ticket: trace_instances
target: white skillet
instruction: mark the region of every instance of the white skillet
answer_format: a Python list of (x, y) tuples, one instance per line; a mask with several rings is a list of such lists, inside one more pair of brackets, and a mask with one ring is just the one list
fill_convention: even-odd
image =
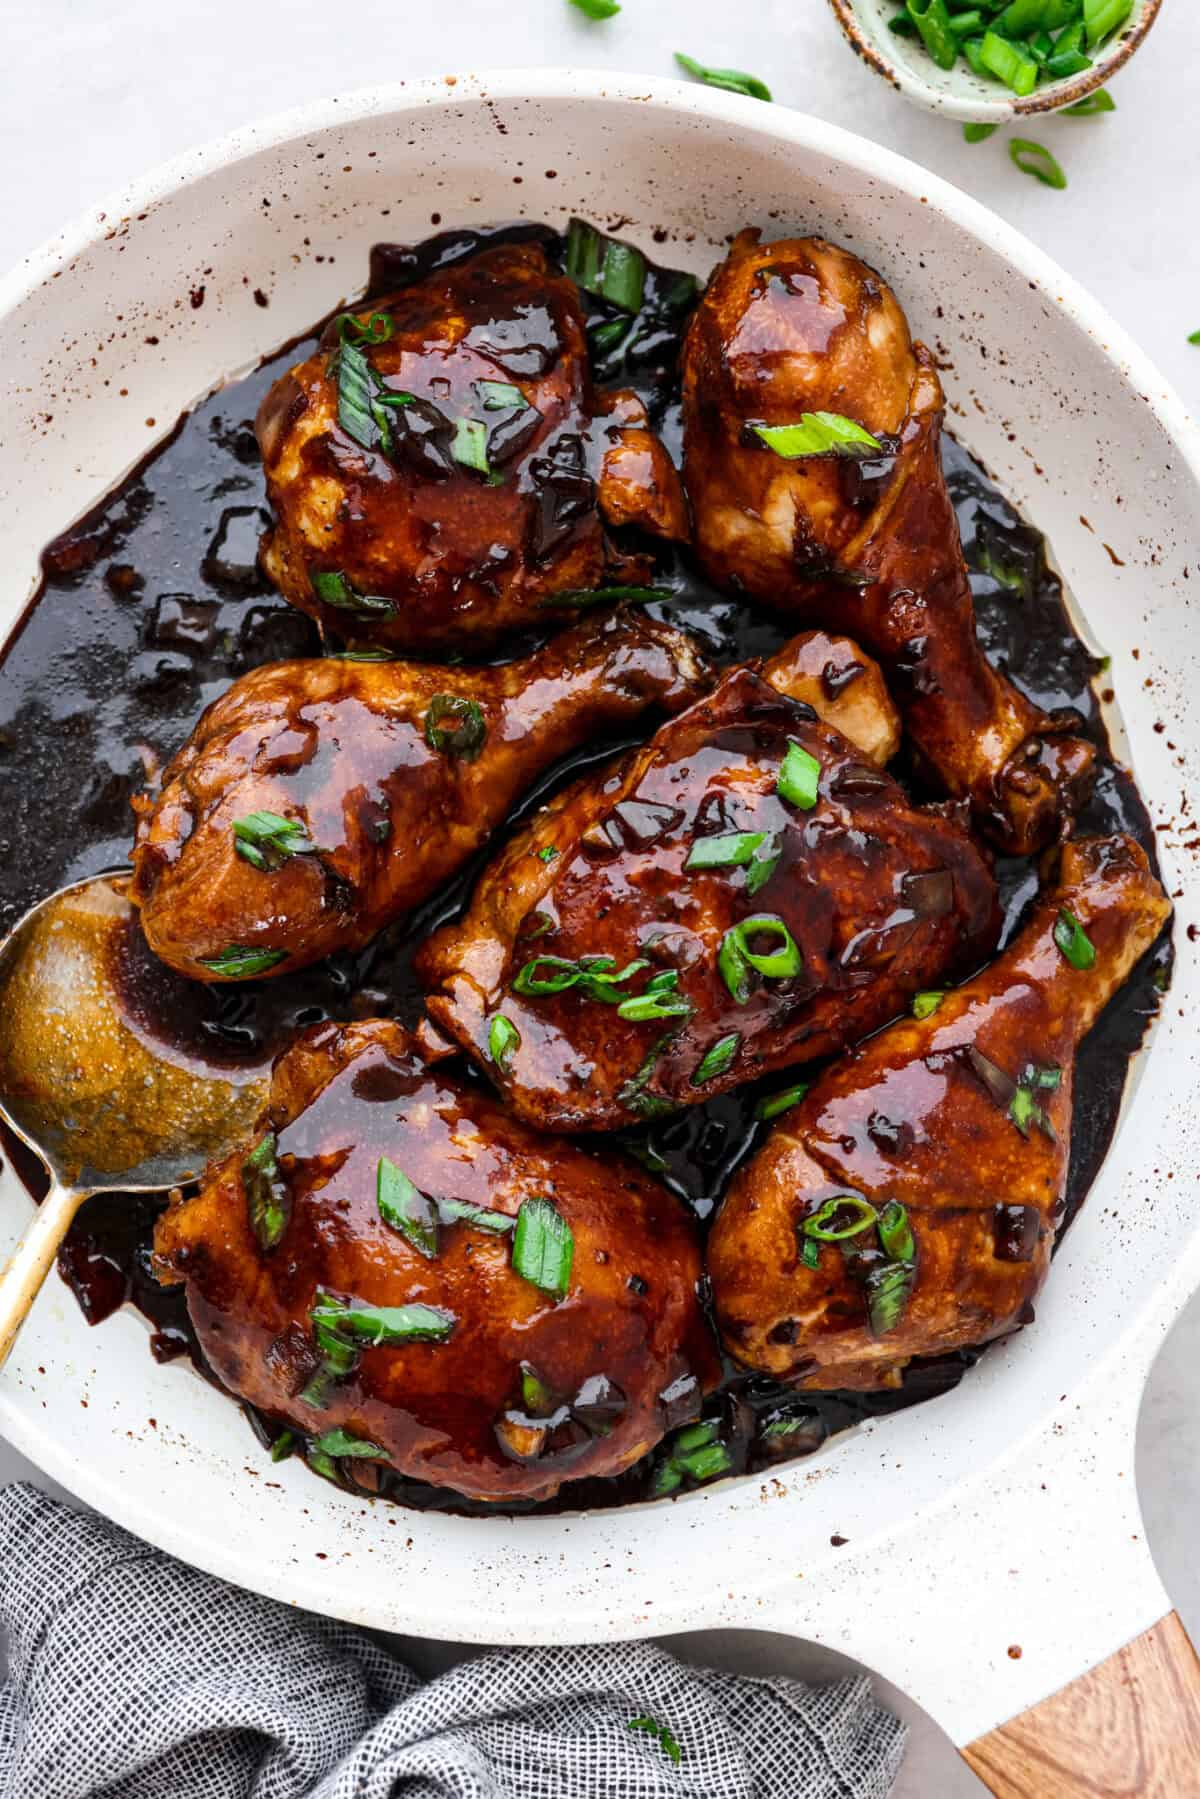
[[(910, 1692), (963, 1746), (1042, 1700), (1156, 1624), (1170, 1609), (1143, 1542), (1134, 1481), (1134, 1428), (1144, 1377), (1173, 1317), (1200, 1281), (1200, 1203), (1195, 1024), (1200, 988), (1186, 927), (1200, 912), (1193, 807), (1200, 802), (1200, 444), (1177, 399), (1119, 328), (1036, 248), (959, 191), (882, 149), (799, 113), (707, 90), (639, 78), (538, 70), (383, 89), (306, 108), (178, 160), (67, 230), (0, 285), (0, 365), (6, 382), (0, 448), (0, 630), (14, 625), (36, 580), (38, 550), (114, 483), (198, 397), (361, 288), (372, 242), (522, 215), (562, 223), (572, 211), (616, 225), (665, 259), (705, 273), (738, 227), (825, 232), (880, 267), (945, 365), (953, 427), (1051, 541), (1110, 672), (1178, 911), (1179, 969), (1112, 1153), (1055, 1266), (1034, 1327), (989, 1355), (956, 1392), (841, 1439), (816, 1460), (656, 1506), (539, 1520), (468, 1520), (406, 1512), (340, 1495), (293, 1464), (272, 1468), (237, 1411), (183, 1367), (152, 1362), (141, 1317), (128, 1311), (90, 1332), (65, 1286), (50, 1280), (0, 1382), (0, 1430), (45, 1470), (90, 1503), (181, 1558), (301, 1606), (395, 1631), (469, 1641), (573, 1641), (747, 1624), (819, 1640), (859, 1658)], [(27, 1195), (7, 1171), (0, 1187), (0, 1247), (15, 1242), (30, 1217)], [(1062, 1774), (1030, 1788), (1041, 1796), (1094, 1790)]]

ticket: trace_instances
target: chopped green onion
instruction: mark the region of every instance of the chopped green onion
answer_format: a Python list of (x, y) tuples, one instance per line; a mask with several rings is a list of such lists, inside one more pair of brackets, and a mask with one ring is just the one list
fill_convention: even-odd
[(273, 1440), (270, 1447), (270, 1458), (273, 1463), (280, 1463), (287, 1459), (294, 1453), (297, 1440), (295, 1432), (288, 1428), (284, 1428)]
[(1059, 912), (1053, 931), (1054, 942), (1071, 967), (1079, 971), (1091, 970), (1096, 961), (1096, 950), (1076, 916), (1064, 906)]
[(508, 1063), (514, 1050), (520, 1045), (520, 1034), (515, 1025), (502, 1014), (498, 1014), (490, 1022), (488, 1034), (488, 1048), (490, 1059), (502, 1073), (506, 1072)]
[(755, 1117), (761, 1121), (768, 1121), (790, 1109), (800, 1102), (808, 1092), (811, 1083), (802, 1082), (760, 1100), (755, 1108)]
[(522, 1405), (526, 1413), (534, 1417), (544, 1417), (556, 1411), (557, 1402), (552, 1392), (529, 1363), (523, 1360), (520, 1365)]
[(885, 1252), (892, 1261), (911, 1262), (915, 1260), (915, 1242), (906, 1207), (898, 1201), (887, 1201), (879, 1212), (878, 1223), (878, 1232), (881, 1244)]
[(914, 995), (911, 1005), (911, 1011), (913, 1018), (919, 1021), (929, 1018), (937, 1011), (946, 995), (945, 990), (927, 990)]
[(451, 1336), (458, 1321), (455, 1314), (443, 1308), (416, 1302), (394, 1306), (378, 1306), (356, 1301), (342, 1302), (321, 1293), (310, 1310), (314, 1330), (325, 1333), (324, 1339), (318, 1338), (324, 1348), (330, 1337), (348, 1341), (350, 1348), (400, 1346), (415, 1342), (443, 1342)]
[(556, 1301), (563, 1300), (568, 1292), (574, 1254), (574, 1239), (570, 1226), (548, 1198), (536, 1198), (524, 1201), (518, 1212), (512, 1245), (512, 1265), (516, 1273)]
[(705, 1481), (729, 1470), (732, 1465), (732, 1458), (724, 1442), (716, 1442), (677, 1457), (677, 1466), (693, 1480), (699, 1482)]
[(626, 1080), (618, 1090), (616, 1097), (619, 1103), (643, 1118), (649, 1119), (667, 1116), (676, 1111), (678, 1107), (674, 1103), (646, 1091), (662, 1053), (679, 1030), (676, 1025), (654, 1043), (633, 1076)]
[(1023, 52), (1021, 47), (1000, 36), (996, 31), (989, 29), (984, 36), (979, 54), (984, 69), (994, 75), (1019, 96), (1026, 96), (1032, 92), (1037, 83), (1039, 69), (1036, 60)]
[(756, 852), (767, 839), (767, 832), (751, 833), (731, 833), (697, 839), (693, 844), (684, 865), (685, 870), (700, 869), (713, 869), (734, 866), (745, 866), (751, 862)]
[(1126, 22), (1133, 9), (1133, 0), (1083, 0), (1083, 13), (1088, 45), (1093, 48), (1101, 44)]
[(544, 953), (533, 958), (523, 966), (513, 982), (513, 992), (538, 997), (556, 994), (577, 987), (589, 999), (611, 1005), (619, 1005), (626, 996), (615, 990), (651, 965), (645, 958), (637, 958), (618, 971), (612, 956), (593, 956), (574, 960)]
[(781, 841), (778, 833), (772, 833), (755, 853), (746, 873), (746, 893), (751, 896), (756, 895), (771, 878), (779, 863), (782, 851)]
[(389, 315), (374, 311), (364, 324), (351, 313), (341, 315), (335, 322), (340, 343), (356, 345), (369, 344), (381, 344), (390, 340), (394, 334), (394, 322)]
[(1061, 1086), (1062, 1070), (1056, 1067), (1041, 1067), (1030, 1063), (1024, 1070), (1014, 1088), (1008, 1107), (1008, 1116), (1027, 1139), (1031, 1128), (1036, 1126), (1051, 1143), (1057, 1142), (1057, 1136), (1052, 1122), (1033, 1096), (1037, 1090), (1055, 1091)]
[(397, 659), (392, 652), (382, 648), (370, 646), (348, 648), (347, 647), (326, 647), (323, 653), (326, 659), (346, 660), (354, 662), (389, 662)]
[(973, 122), (963, 124), (963, 135), (966, 142), (972, 144), (984, 141), (996, 132), (998, 125)]
[(895, 14), (889, 21), (889, 30), (900, 37), (911, 38), (918, 36), (917, 29), (906, 12)]
[(602, 604), (615, 604), (619, 602), (644, 603), (672, 598), (671, 589), (634, 586), (612, 586), (585, 590), (562, 590), (549, 594), (538, 601), (539, 609), (568, 608), (579, 610)]
[(622, 10), (618, 0), (570, 0), (573, 5), (593, 21), (602, 21), (614, 16)]
[(434, 751), (473, 761), (477, 758), (487, 738), (487, 725), (481, 707), (472, 699), (447, 693), (438, 693), (431, 698), (424, 720), (425, 740)]
[(1190, 345), (1200, 346), (1200, 329), (1189, 334), (1187, 340)]
[(258, 869), (269, 870), (279, 867), (290, 856), (313, 852), (316, 847), (302, 824), (269, 811), (258, 811), (236, 820), (232, 826), (236, 852)]
[(648, 989), (645, 993), (630, 998), (621, 1002), (617, 1009), (617, 1017), (634, 1022), (641, 1022), (678, 1017), (682, 1018), (690, 1016), (694, 1008), (683, 996), (662, 990), (654, 991)]
[(391, 1460), (389, 1451), (378, 1444), (338, 1427), (330, 1430), (317, 1439), (312, 1447), (322, 1455), (386, 1461)]
[(802, 810), (811, 810), (817, 805), (819, 786), (820, 762), (792, 738), (780, 769), (776, 790), (780, 797)]
[(503, 1235), (514, 1228), (516, 1220), (512, 1215), (456, 1199), (440, 1198), (435, 1201), (438, 1216), (445, 1225), (460, 1223), (472, 1226), (494, 1235)]
[(838, 1242), (850, 1239), (875, 1226), (878, 1221), (878, 1213), (872, 1204), (860, 1196), (843, 1193), (824, 1200), (815, 1212), (802, 1223), (801, 1235), (821, 1242)]
[(1082, 100), (1064, 109), (1063, 116), (1093, 116), (1113, 112), (1117, 109), (1115, 101), (1106, 89), (1101, 88)]
[(291, 1212), (291, 1199), (289, 1189), (279, 1170), (277, 1159), (277, 1139), (273, 1133), (267, 1133), (242, 1163), (241, 1171), (249, 1221), (261, 1249), (266, 1253), (277, 1247), (285, 1233)]
[[(776, 915), (759, 914), (742, 921), (725, 931), (718, 953), (718, 969), (730, 994), (738, 1005), (747, 1004), (752, 990), (750, 970), (767, 979), (782, 980), (793, 978), (803, 968), (803, 955), (784, 921)], [(770, 950), (753, 950), (749, 941), (752, 936), (774, 938), (778, 947)]]
[[(1047, 77), (1052, 80), (1066, 79), (1093, 66), (1091, 59), (1078, 49), (1056, 49), (1046, 60), (1044, 66)], [(1076, 111), (1078, 107), (1066, 107), (1064, 113)]]
[(867, 1295), (868, 1313), (871, 1331), (875, 1337), (881, 1338), (896, 1327), (904, 1315), (915, 1283), (916, 1267), (912, 1261), (891, 1261), (868, 1271), (864, 1280)]
[(324, 605), (361, 615), (393, 615), (397, 609), (395, 601), (385, 596), (373, 596), (360, 593), (341, 571), (310, 571), (310, 581), (315, 597)]
[(308, 1453), (307, 1460), (310, 1468), (324, 1478), (339, 1486), (342, 1484), (335, 1461), (329, 1456), (313, 1448)]
[(426, 1259), (435, 1259), (438, 1249), (438, 1230), (437, 1217), (433, 1204), (398, 1166), (387, 1157), (379, 1157), (377, 1172), (377, 1207), (384, 1222), (397, 1231)]
[(271, 949), (255, 949), (250, 947), (233, 945), (223, 950), (215, 957), (200, 959), (200, 965), (216, 975), (227, 978), (249, 978), (267, 971), (287, 959), (287, 951)]
[(529, 403), (521, 389), (515, 384), (486, 379), (477, 381), (474, 386), (487, 410), (524, 409), (528, 407)]
[[(378, 448), (387, 455), (393, 447), (392, 426), (386, 407), (412, 404), (414, 395), (394, 392), (385, 388), (362, 348), (343, 334), (341, 344), (335, 352), (331, 370), (336, 366), (337, 390), (337, 414), (339, 426), (360, 446), (370, 451)], [(372, 337), (363, 337), (362, 342), (385, 341)]]
[(462, 417), (456, 421), (455, 434), (450, 447), (451, 455), (461, 465), (485, 475), (491, 475), (487, 454), (487, 426), (481, 422), (470, 418)]
[(568, 228), (566, 250), (566, 274), (581, 287), (607, 301), (622, 311), (635, 315), (641, 307), (645, 288), (646, 262), (640, 251), (629, 245), (605, 236), (585, 221), (573, 217)]
[(1068, 186), (1068, 179), (1057, 160), (1048, 149), (1031, 140), (1016, 138), (1009, 141), (1009, 155), (1016, 167), (1053, 189), (1062, 190)]
[(691, 1077), (691, 1085), (696, 1086), (702, 1085), (726, 1072), (734, 1060), (741, 1042), (741, 1033), (733, 1032), (718, 1040), (708, 1051)]
[(950, 22), (945, 0), (906, 0), (908, 14), (915, 24), (928, 53), (940, 68), (947, 70), (953, 67), (957, 57), (957, 44)]
[(675, 62), (694, 78), (709, 86), (765, 101), (771, 101), (772, 95), (767, 85), (755, 76), (737, 70), (709, 68), (683, 53), (675, 52)]
[(548, 845), (536, 852), (539, 860), (546, 864), (550, 864), (559, 856), (560, 852), (556, 846)]
[(682, 1750), (677, 1740), (669, 1728), (648, 1716), (640, 1716), (627, 1721), (630, 1730), (643, 1732), (656, 1738), (664, 1751), (672, 1762), (677, 1765), (682, 1761)]
[(859, 455), (882, 451), (880, 441), (856, 422), (842, 415), (826, 412), (802, 413), (799, 423), (779, 425), (751, 424), (750, 428), (768, 448), (787, 460), (832, 454)]

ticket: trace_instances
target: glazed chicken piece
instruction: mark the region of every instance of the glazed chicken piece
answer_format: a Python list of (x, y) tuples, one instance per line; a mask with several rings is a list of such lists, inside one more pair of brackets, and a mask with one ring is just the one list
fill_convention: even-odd
[(734, 1179), (709, 1240), (708, 1266), (720, 1330), (729, 1352), (746, 1365), (812, 1388), (849, 1389), (895, 1386), (908, 1359), (985, 1343), (1025, 1323), (1046, 1273), (1063, 1203), (1071, 1142), (1073, 1065), (1079, 1043), (1163, 928), (1172, 910), (1140, 847), (1130, 838), (1070, 841), (1063, 850), (1058, 886), (1040, 898), (1026, 927), (996, 961), (964, 986), (917, 1006), (929, 1015), (898, 1022), (829, 1070), (782, 1120)]
[(203, 714), (191, 738), (168, 766), (157, 798), (140, 801), (131, 889), (150, 948), (180, 973), (207, 981), (287, 973), (339, 950), (359, 948), (459, 870), (537, 776), (575, 746), (639, 717), (652, 705), (675, 711), (701, 692), (708, 676), (687, 636), (633, 611), (590, 616), (523, 661), (475, 669), (338, 657), (265, 665), (241, 678)]
[(480, 651), (515, 629), (543, 625), (581, 590), (644, 583), (652, 567), (647, 557), (617, 547), (605, 527), (633, 525), (663, 538), (686, 536), (686, 509), (677, 472), (632, 392), (597, 394), (591, 387), (583, 320), (576, 285), (551, 271), (539, 244), (496, 245), (333, 322), (318, 351), (276, 381), (259, 407), (257, 430), (276, 522), (262, 540), (263, 566), (285, 597), (337, 635), (422, 653)]
[(617, 1474), (655, 1445), (666, 1429), (698, 1414), (702, 1397), (719, 1378), (714, 1345), (696, 1296), (702, 1262), (693, 1226), (677, 1202), (633, 1163), (541, 1138), (504, 1114), (479, 1086), (458, 1085), (422, 1065), (398, 1024), (378, 1021), (313, 1027), (279, 1060), (258, 1142), (210, 1169), (199, 1195), (171, 1206), (156, 1226), (156, 1272), (165, 1284), (185, 1282), (189, 1310), (207, 1360), (231, 1392), (308, 1437), (321, 1455), (345, 1455), (360, 1486), (384, 1468), (482, 1500), (547, 1499), (567, 1480)]
[[(430, 1018), (483, 1065), (518, 1114), (544, 1130), (603, 1130), (691, 1105), (775, 1069), (831, 1054), (897, 1015), (915, 991), (981, 959), (994, 945), (999, 919), (990, 864), (955, 816), (913, 807), (895, 781), (806, 705), (769, 683), (821, 686), (789, 645), (762, 675), (744, 666), (618, 765), (583, 778), (547, 805), (482, 875), (464, 920), (435, 934), (417, 955)], [(887, 717), (859, 719), (880, 747), (890, 738)]]
[[(755, 231), (740, 234), (694, 315), (684, 348), (685, 480), (694, 515), (696, 549), (710, 577), (793, 618), (844, 630), (880, 659), (923, 767), (949, 796), (967, 798), (982, 829), (1008, 853), (1031, 854), (1061, 832), (1090, 789), (1095, 749), (1073, 733), (1075, 714), (1046, 715), (986, 661), (977, 641), (969, 579), (938, 450), (945, 401), (933, 360), (924, 346), (912, 342), (904, 315), (886, 282), (850, 253), (816, 238), (760, 244)], [(756, 428), (799, 427), (814, 414), (859, 427), (877, 442), (813, 454), (795, 432), (765, 442)]]

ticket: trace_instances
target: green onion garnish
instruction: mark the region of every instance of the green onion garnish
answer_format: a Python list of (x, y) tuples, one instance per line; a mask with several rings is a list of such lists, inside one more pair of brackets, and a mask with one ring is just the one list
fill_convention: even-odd
[(561, 590), (545, 596), (537, 602), (539, 609), (568, 608), (581, 611), (593, 606), (623, 602), (644, 603), (672, 598), (671, 589), (634, 586), (612, 586), (585, 590)]
[(380, 1445), (338, 1427), (325, 1432), (313, 1445), (314, 1449), (322, 1455), (331, 1457), (340, 1456), (354, 1458), (387, 1461), (391, 1459), (388, 1451)]
[(549, 864), (556, 860), (560, 853), (558, 848), (552, 845), (548, 845), (536, 852), (538, 859), (544, 863)]
[(594, 21), (603, 21), (619, 13), (621, 7), (618, 0), (569, 0), (574, 5), (590, 19)]
[(374, 311), (364, 324), (352, 314), (341, 315), (335, 322), (340, 344), (364, 345), (381, 344), (390, 340), (394, 334), (394, 322), (389, 315)]
[(520, 388), (512, 383), (481, 379), (473, 384), (485, 408), (489, 410), (524, 409), (530, 405)]
[(1133, 9), (1133, 0), (1083, 0), (1083, 15), (1088, 45), (1093, 48), (1101, 44), (1126, 22)]
[(1063, 110), (1063, 116), (1069, 117), (1095, 116), (1116, 111), (1116, 104), (1109, 92), (1102, 88)]
[(463, 417), (456, 421), (454, 437), (450, 446), (451, 455), (460, 465), (474, 470), (486, 476), (491, 474), (487, 453), (487, 426), (480, 421)]
[(781, 425), (751, 424), (750, 429), (775, 453), (788, 460), (833, 454), (860, 455), (881, 451), (883, 447), (880, 441), (856, 422), (842, 415), (827, 412), (803, 413), (799, 422)]
[[(369, 451), (378, 448), (386, 455), (393, 447), (392, 423), (387, 408), (413, 403), (414, 395), (390, 391), (383, 385), (362, 348), (344, 333), (331, 363), (331, 372), (336, 368), (337, 390), (337, 413), (339, 426), (358, 444)], [(385, 341), (378, 338), (364, 336), (360, 342)], [(373, 320), (385, 317), (376, 313)]]
[(702, 1085), (726, 1072), (735, 1059), (741, 1040), (741, 1033), (733, 1032), (719, 1039), (707, 1052), (691, 1077), (691, 1085), (696, 1086)]
[(1200, 329), (1189, 334), (1187, 341), (1190, 345), (1200, 346)]
[(881, 1244), (888, 1257), (894, 1261), (913, 1261), (915, 1257), (915, 1242), (906, 1207), (898, 1201), (887, 1201), (879, 1212), (878, 1221), (878, 1232)]
[[(523, 966), (513, 981), (513, 991), (525, 996), (542, 997), (577, 988), (589, 999), (611, 1005), (620, 1005), (627, 996), (616, 990), (651, 965), (645, 958), (636, 958), (619, 971), (612, 956), (598, 955), (574, 960), (545, 953), (533, 958)], [(663, 986), (663, 976), (658, 976), (648, 985), (648, 992)]]
[(761, 1121), (768, 1121), (790, 1109), (800, 1102), (806, 1095), (811, 1084), (802, 1082), (760, 1100), (755, 1109), (755, 1117)]
[(914, 995), (911, 1005), (911, 1012), (914, 1019), (924, 1020), (936, 1013), (946, 995), (945, 990), (927, 990)]
[(316, 598), (324, 605), (361, 615), (394, 615), (397, 602), (385, 596), (365, 595), (355, 588), (343, 572), (337, 571), (310, 571), (310, 582)]
[(534, 1417), (546, 1417), (556, 1410), (557, 1402), (550, 1389), (528, 1362), (522, 1361), (520, 1365), (522, 1406), (526, 1413)]
[(511, 1215), (461, 1200), (440, 1197), (434, 1202), (440, 1219), (445, 1225), (460, 1223), (472, 1226), (494, 1235), (503, 1235), (514, 1228), (516, 1220)]
[(356, 1301), (343, 1302), (321, 1293), (313, 1305), (310, 1316), (321, 1347), (325, 1348), (331, 1336), (348, 1343), (351, 1348), (399, 1346), (414, 1342), (443, 1342), (451, 1336), (458, 1321), (455, 1314), (443, 1308), (417, 1302), (395, 1306), (378, 1306)]
[(675, 62), (694, 78), (709, 86), (764, 101), (772, 101), (771, 91), (765, 83), (755, 76), (737, 70), (710, 68), (681, 52), (675, 52)]
[(216, 975), (228, 978), (249, 978), (267, 971), (287, 959), (287, 951), (255, 948), (234, 945), (222, 950), (216, 957), (200, 959), (200, 965)]
[(488, 1034), (488, 1048), (490, 1059), (501, 1072), (506, 1072), (508, 1062), (513, 1052), (520, 1044), (520, 1034), (515, 1025), (502, 1014), (498, 1014), (490, 1022)]
[(893, 1261), (869, 1270), (864, 1277), (870, 1326), (873, 1335), (879, 1339), (896, 1327), (905, 1312), (915, 1282), (916, 1268), (912, 1261)]
[(377, 1207), (384, 1222), (397, 1231), (426, 1259), (435, 1259), (438, 1249), (438, 1223), (434, 1205), (396, 1164), (385, 1156), (379, 1159), (377, 1170)]
[(574, 1239), (570, 1226), (551, 1201), (544, 1197), (523, 1201), (518, 1213), (511, 1249), (512, 1265), (518, 1275), (558, 1302), (565, 1298), (569, 1288), (574, 1252)]
[(915, 25), (928, 53), (939, 67), (947, 70), (953, 67), (957, 57), (958, 46), (945, 0), (906, 0), (907, 12)]
[(994, 75), (1019, 96), (1026, 96), (1032, 92), (1038, 81), (1039, 66), (1035, 58), (1025, 53), (1020, 46), (1001, 36), (993, 29), (985, 33), (979, 55), (984, 69)]
[(447, 693), (438, 693), (431, 698), (424, 720), (425, 740), (434, 751), (472, 761), (477, 758), (487, 738), (487, 725), (481, 708), (474, 700)]
[(767, 839), (767, 832), (733, 833), (702, 838), (695, 841), (684, 864), (685, 870), (722, 868), (733, 866), (745, 866), (751, 862), (756, 852)]
[(780, 769), (776, 789), (779, 796), (801, 810), (811, 810), (817, 805), (819, 786), (820, 762), (792, 738)]
[(1009, 155), (1016, 167), (1035, 178), (1045, 185), (1058, 190), (1066, 189), (1068, 185), (1067, 177), (1057, 160), (1048, 149), (1032, 140), (1016, 138), (1009, 141)]
[(963, 125), (963, 135), (966, 142), (972, 144), (984, 141), (996, 132), (998, 125), (975, 122), (968, 122)]
[(643, 302), (646, 273), (645, 259), (636, 248), (602, 234), (585, 221), (573, 217), (568, 228), (566, 248), (566, 274), (581, 287), (604, 299), (622, 311), (633, 314), (638, 312)]
[(656, 1738), (671, 1761), (678, 1765), (682, 1759), (682, 1750), (677, 1740), (669, 1728), (649, 1716), (639, 1716), (628, 1721), (628, 1729), (643, 1732)]
[(297, 1441), (296, 1433), (289, 1428), (285, 1428), (275, 1437), (270, 1446), (270, 1458), (273, 1463), (280, 1463), (287, 1459), (294, 1453)]
[(288, 1187), (279, 1170), (277, 1159), (277, 1139), (273, 1133), (267, 1133), (244, 1161), (241, 1171), (249, 1222), (261, 1249), (267, 1253), (276, 1247), (285, 1233), (291, 1212), (291, 1199)]
[(232, 827), (236, 853), (261, 871), (278, 868), (290, 856), (314, 852), (315, 846), (302, 824), (269, 811), (258, 811), (235, 821)]
[[(726, 987), (737, 1004), (742, 1005), (748, 1002), (752, 989), (750, 970), (767, 979), (782, 980), (793, 978), (803, 968), (803, 955), (784, 921), (776, 915), (760, 914), (742, 921), (725, 932), (718, 953), (718, 968)], [(753, 949), (750, 944), (751, 937), (774, 939), (776, 947), (769, 949)]]
[(1029, 1064), (1022, 1073), (1014, 1089), (1008, 1108), (1008, 1116), (1026, 1138), (1035, 1125), (1052, 1143), (1057, 1142), (1056, 1132), (1048, 1116), (1032, 1095), (1037, 1091), (1055, 1091), (1061, 1086), (1062, 1070), (1056, 1066), (1045, 1067)]
[(1059, 912), (1053, 930), (1054, 942), (1063, 956), (1074, 969), (1084, 971), (1091, 969), (1096, 961), (1096, 950), (1076, 916), (1064, 906)]
[(848, 1240), (877, 1225), (879, 1216), (874, 1206), (860, 1195), (842, 1194), (824, 1200), (815, 1212), (802, 1223), (801, 1235), (819, 1242), (839, 1242)]
[(695, 1008), (682, 996), (667, 990), (657, 990), (647, 989), (645, 993), (631, 997), (621, 1002), (617, 1009), (617, 1016), (628, 1021), (637, 1022), (655, 1021), (664, 1019), (689, 1017)]

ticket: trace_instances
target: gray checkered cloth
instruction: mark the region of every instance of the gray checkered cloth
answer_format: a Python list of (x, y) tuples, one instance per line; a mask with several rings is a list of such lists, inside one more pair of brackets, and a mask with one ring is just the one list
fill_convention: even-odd
[[(0, 1791), (6, 1799), (886, 1799), (903, 1758), (905, 1727), (875, 1704), (863, 1677), (815, 1690), (786, 1678), (752, 1679), (687, 1666), (647, 1643), (489, 1651), (425, 1684), (364, 1633), (243, 1592), (173, 1560), (98, 1517), (74, 1513), (26, 1484), (0, 1490), (0, 1623), (8, 1642), (9, 1676), (0, 1693)], [(678, 1764), (656, 1736), (629, 1728), (638, 1716), (668, 1727), (681, 1749)]]

